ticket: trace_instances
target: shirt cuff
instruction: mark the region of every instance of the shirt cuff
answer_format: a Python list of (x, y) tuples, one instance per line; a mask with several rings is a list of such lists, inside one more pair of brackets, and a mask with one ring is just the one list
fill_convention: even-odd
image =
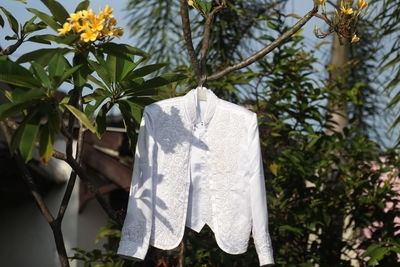
[(260, 266), (272, 264), (275, 264), (274, 260), (272, 255), (267, 254), (265, 255), (260, 255), (258, 256), (259, 260)]
[(144, 246), (134, 242), (128, 241), (120, 241), (118, 250), (117, 251), (117, 255), (121, 256), (122, 258), (139, 261), (143, 261), (147, 253), (148, 248)]

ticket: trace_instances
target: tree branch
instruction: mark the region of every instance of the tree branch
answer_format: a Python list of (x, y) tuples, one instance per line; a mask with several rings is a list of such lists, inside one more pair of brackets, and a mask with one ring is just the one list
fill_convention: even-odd
[(187, 0), (180, 0), (180, 11), (182, 22), (182, 26), (184, 37), (190, 60), (192, 68), (195, 70), (195, 73), (198, 79), (200, 79), (201, 75), (199, 67), (199, 63), (197, 59), (193, 44), (191, 33), (191, 29), (188, 11), (188, 5), (186, 1)]
[(113, 209), (107, 202), (102, 195), (95, 186), (91, 183), (91, 179), (90, 178), (86, 173), (84, 169), (73, 159), (71, 158), (67, 158), (67, 162), (71, 167), (87, 185), (90, 192), (94, 193), (96, 198), (109, 217), (122, 226), (122, 222), (121, 221)]
[(23, 42), (24, 40), (23, 38), (19, 38), (16, 42), (15, 44), (9, 46), (5, 49), (3, 50), (0, 46), (0, 55), (10, 55), (15, 52), (18, 48)]
[[(59, 209), (57, 217), (57, 221), (61, 222), (63, 218), (69, 202), (72, 192), (73, 191), (77, 176), (76, 171), (73, 170), (70, 175), (66, 189), (60, 206)], [(78, 139), (76, 147), (76, 155), (75, 157), (77, 162), (80, 164), (82, 155), (83, 140), (84, 130), (82, 123), (79, 121), (79, 130)], [(79, 110), (82, 110), (82, 97), (80, 94), (78, 102), (78, 106), (77, 104)], [(69, 119), (69, 126), (74, 124), (74, 117), (71, 113)], [(74, 127), (70, 127), (71, 131), (70, 132), (70, 139), (68, 141), (69, 144), (72, 144), (73, 128)]]
[(202, 47), (200, 51), (200, 75), (201, 79), (200, 83), (202, 84), (204, 82), (203, 79), (205, 79), (204, 75), (206, 75), (206, 58), (209, 47), (209, 44), (211, 32), (211, 25), (216, 13), (223, 8), (227, 6), (226, 1), (227, 0), (223, 0), (218, 6), (216, 6), (206, 18), (206, 19), (203, 36)]
[(294, 34), (318, 12), (318, 5), (314, 5), (314, 8), (310, 11), (301, 19), (289, 30), (266, 47), (260, 50), (251, 56), (238, 63), (208, 77), (207, 80), (209, 81), (218, 79), (226, 75), (231, 72), (245, 67), (253, 63), (263, 57), (274, 49), (280, 45)]

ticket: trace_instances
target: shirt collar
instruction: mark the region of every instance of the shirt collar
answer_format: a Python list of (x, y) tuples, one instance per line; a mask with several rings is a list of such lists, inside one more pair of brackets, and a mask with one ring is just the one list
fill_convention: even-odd
[[(197, 98), (200, 87), (195, 87), (197, 88), (192, 89), (187, 93), (183, 96), (184, 100), (185, 109), (188, 116), (189, 120), (192, 124), (198, 124), (201, 120), (199, 110), (199, 103)], [(206, 103), (205, 108), (204, 121), (205, 125), (208, 125), (215, 112), (217, 101), (220, 99), (209, 89), (203, 86), (206, 90)]]

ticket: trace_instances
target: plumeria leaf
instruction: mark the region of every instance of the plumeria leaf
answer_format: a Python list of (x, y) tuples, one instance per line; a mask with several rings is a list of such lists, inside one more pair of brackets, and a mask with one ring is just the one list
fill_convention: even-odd
[(79, 120), (93, 133), (96, 133), (96, 129), (95, 127), (86, 115), (86, 114), (79, 110), (75, 107), (71, 105), (65, 104), (63, 105)]
[(61, 25), (56, 22), (52, 17), (36, 9), (32, 8), (27, 8), (27, 10), (39, 17), (43, 22), (57, 32), (57, 29), (61, 28)]
[(58, 2), (54, 0), (41, 0), (42, 3), (46, 5), (46, 6), (50, 11), (56, 20), (62, 24), (66, 21), (69, 16), (69, 14), (66, 10), (63, 5), (62, 5)]
[[(14, 33), (18, 34), (19, 29), (19, 25), (17, 21), (14, 16), (3, 7), (0, 7), (1, 11), (2, 10), (6, 17), (9, 23), (11, 28)], [(4, 22), (3, 20), (3, 24), (4, 26)]]

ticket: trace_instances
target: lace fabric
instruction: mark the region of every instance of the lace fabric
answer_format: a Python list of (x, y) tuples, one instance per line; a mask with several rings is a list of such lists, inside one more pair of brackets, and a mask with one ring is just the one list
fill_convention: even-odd
[(199, 232), (205, 223), (209, 224), (221, 249), (230, 254), (240, 254), (247, 251), (250, 233), (252, 233), (259, 259), (261, 265), (274, 263), (272, 246), (268, 229), (268, 217), (264, 176), (262, 166), (257, 117), (255, 113), (240, 106), (218, 98), (211, 90), (207, 89), (206, 100), (199, 113), (196, 88), (189, 91), (186, 95), (158, 101), (145, 107), (140, 129), (135, 157), (135, 161), (142, 162), (134, 165), (130, 197), (127, 214), (122, 231), (121, 242), (117, 253), (122, 256), (144, 258), (149, 244), (161, 249), (171, 249), (177, 247), (182, 239), (186, 225)]

